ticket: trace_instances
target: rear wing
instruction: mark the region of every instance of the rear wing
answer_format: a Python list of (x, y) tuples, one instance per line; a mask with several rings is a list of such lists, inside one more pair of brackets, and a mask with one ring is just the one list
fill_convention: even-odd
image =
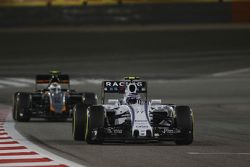
[[(106, 93), (124, 93), (126, 86), (127, 85), (132, 82), (130, 81), (103, 81), (102, 86), (103, 84), (103, 92)], [(147, 85), (146, 81), (133, 81), (133, 83), (135, 83), (137, 87), (137, 93), (146, 93), (147, 91)]]
[(46, 75), (36, 75), (36, 84), (48, 84), (55, 81), (56, 82), (63, 84), (69, 84), (70, 82), (70, 80), (69, 75), (56, 75), (58, 76), (52, 75), (48, 75), (44, 74)]
[(131, 81), (125, 80), (127, 81), (103, 81), (102, 84), (102, 101), (104, 104), (105, 98), (105, 94), (108, 93), (118, 93), (123, 94), (125, 93), (126, 85), (127, 85), (132, 82), (133, 83), (135, 83), (137, 87), (137, 93), (145, 93), (147, 99), (147, 83), (146, 81), (136, 80)]

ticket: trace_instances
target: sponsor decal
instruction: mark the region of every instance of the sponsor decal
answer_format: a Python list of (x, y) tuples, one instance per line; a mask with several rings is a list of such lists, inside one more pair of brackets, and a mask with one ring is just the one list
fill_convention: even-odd
[(137, 125), (134, 127), (139, 128), (144, 128), (142, 129), (146, 128), (145, 129), (150, 127), (147, 125)]
[(141, 123), (149, 122), (146, 120), (136, 120), (134, 121), (138, 123), (143, 122)]
[(114, 133), (121, 134), (124, 132), (120, 129), (114, 129)]
[[(115, 93), (122, 92), (124, 91), (126, 86), (132, 83), (129, 81), (104, 81), (104, 91), (106, 92)], [(137, 92), (144, 92), (148, 91), (146, 89), (146, 82), (144, 81), (136, 81), (134, 82), (137, 88)]]
[[(123, 87), (129, 84), (130, 83), (132, 82), (126, 81), (106, 81), (105, 83), (105, 87)], [(133, 82), (135, 83), (137, 87), (142, 87), (143, 86), (143, 82), (141, 81), (135, 81), (137, 82)]]

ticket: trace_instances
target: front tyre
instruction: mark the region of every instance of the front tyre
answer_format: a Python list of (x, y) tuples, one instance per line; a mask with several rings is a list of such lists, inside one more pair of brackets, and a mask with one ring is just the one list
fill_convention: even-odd
[(96, 104), (97, 102), (96, 94), (90, 92), (86, 92), (84, 95), (84, 100), (82, 103), (78, 103), (75, 105), (74, 106), (73, 111), (72, 128), (72, 132), (74, 140), (79, 141), (84, 141), (86, 140), (87, 132), (87, 111), (88, 107)]
[(81, 103), (74, 105), (73, 111), (72, 128), (72, 132), (74, 140), (79, 141), (84, 141), (85, 139), (86, 130), (87, 120), (87, 111), (88, 105), (86, 105)]
[(177, 141), (176, 139), (175, 142), (177, 145), (187, 145), (192, 144), (193, 140), (193, 113), (190, 107), (188, 106), (176, 106), (175, 110), (176, 114), (176, 124), (177, 128), (181, 130), (181, 139), (180, 137)]
[(105, 116), (104, 115), (104, 107), (102, 106), (92, 106), (88, 108), (88, 117), (87, 121), (86, 142), (89, 144), (101, 144), (103, 141), (103, 136), (104, 120)]

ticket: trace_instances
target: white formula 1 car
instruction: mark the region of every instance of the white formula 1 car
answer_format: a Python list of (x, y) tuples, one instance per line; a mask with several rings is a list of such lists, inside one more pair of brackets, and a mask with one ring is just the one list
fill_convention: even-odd
[[(171, 104), (162, 104), (161, 100), (147, 100), (147, 85), (146, 81), (142, 81), (137, 77), (126, 77), (124, 81), (104, 81), (102, 85), (102, 105), (87, 106), (83, 104), (77, 104), (73, 110), (73, 121), (72, 126), (73, 136), (75, 140), (80, 140), (85, 141), (90, 144), (99, 144), (104, 142), (136, 140), (163, 141), (173, 141), (178, 145), (190, 145), (193, 141), (193, 112), (189, 106), (179, 106)], [(114, 100), (115, 95), (123, 96)], [(112, 95), (112, 99), (107, 98), (107, 94)]]

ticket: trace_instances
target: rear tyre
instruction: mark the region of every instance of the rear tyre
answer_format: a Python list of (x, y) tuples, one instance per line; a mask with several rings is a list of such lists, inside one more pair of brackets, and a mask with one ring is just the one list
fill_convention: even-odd
[(181, 130), (182, 131), (181, 138), (182, 139), (175, 140), (175, 143), (178, 145), (188, 145), (192, 143), (193, 141), (193, 114), (191, 108), (188, 106), (176, 106), (175, 110), (176, 112), (176, 124), (177, 128)]
[(104, 120), (105, 116), (104, 115), (104, 107), (102, 106), (90, 106), (88, 110), (89, 113), (88, 114), (87, 126), (86, 137), (86, 142), (89, 144), (101, 144), (103, 141), (103, 136)]
[(14, 117), (15, 120), (21, 122), (28, 122), (30, 119), (31, 115), (29, 110), (30, 104), (30, 94), (28, 93), (20, 92), (16, 94), (16, 99), (15, 104), (16, 102), (14, 109), (15, 107), (15, 111), (13, 113), (15, 114)]
[(74, 105), (73, 111), (72, 128), (72, 132), (74, 140), (79, 141), (84, 141), (85, 139), (86, 130), (87, 120), (87, 111), (88, 105), (86, 105), (81, 103)]

